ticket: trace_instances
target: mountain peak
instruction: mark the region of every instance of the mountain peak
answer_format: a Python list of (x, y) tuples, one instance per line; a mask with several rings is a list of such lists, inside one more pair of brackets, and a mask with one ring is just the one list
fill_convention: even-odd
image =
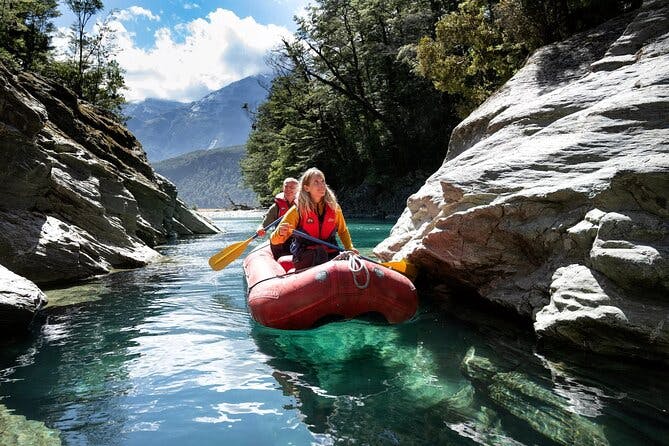
[(124, 109), (124, 114), (130, 117), (127, 126), (141, 143), (150, 161), (158, 161), (196, 150), (220, 146), (245, 145), (251, 130), (251, 120), (244, 104), (254, 110), (266, 99), (272, 78), (271, 74), (257, 74), (233, 82), (218, 90), (211, 92), (202, 98), (187, 104), (167, 100), (150, 98), (135, 104), (128, 104)]

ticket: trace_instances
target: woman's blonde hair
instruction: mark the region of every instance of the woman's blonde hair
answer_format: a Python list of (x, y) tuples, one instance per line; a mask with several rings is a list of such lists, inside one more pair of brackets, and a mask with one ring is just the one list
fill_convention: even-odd
[[(313, 178), (320, 175), (325, 181), (325, 177), (322, 171), (314, 167), (312, 167), (305, 171), (300, 178), (299, 189), (297, 200), (297, 207), (301, 214), (305, 213), (309, 211), (317, 212), (317, 204), (312, 201), (309, 193), (303, 189), (305, 185), (310, 185)], [(339, 206), (334, 192), (326, 185), (326, 191), (323, 199), (327, 205), (336, 211)]]

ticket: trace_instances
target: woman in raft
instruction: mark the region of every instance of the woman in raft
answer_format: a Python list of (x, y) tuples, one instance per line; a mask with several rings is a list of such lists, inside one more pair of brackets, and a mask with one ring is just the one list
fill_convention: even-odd
[[(354, 248), (342, 211), (332, 190), (327, 186), (323, 172), (316, 168), (310, 168), (301, 176), (296, 206), (291, 207), (285, 215), (276, 229), (271, 235), (270, 242), (273, 246), (283, 244), (295, 229), (331, 244), (337, 244), (335, 235), (338, 235), (346, 250), (352, 251), (357, 254), (358, 250)], [(296, 235), (290, 247), (296, 271), (323, 263), (337, 256), (338, 251), (320, 244), (307, 240)]]

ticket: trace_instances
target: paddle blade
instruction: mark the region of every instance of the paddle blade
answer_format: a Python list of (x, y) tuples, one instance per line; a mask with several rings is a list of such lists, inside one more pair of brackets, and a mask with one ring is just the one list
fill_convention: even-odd
[(413, 281), (416, 277), (418, 273), (417, 267), (403, 259), (399, 261), (382, 262), (382, 265), (401, 273)]
[(218, 271), (224, 268), (236, 259), (243, 253), (254, 238), (254, 236), (244, 241), (235, 243), (225, 248), (213, 256), (209, 260), (209, 265), (213, 270)]

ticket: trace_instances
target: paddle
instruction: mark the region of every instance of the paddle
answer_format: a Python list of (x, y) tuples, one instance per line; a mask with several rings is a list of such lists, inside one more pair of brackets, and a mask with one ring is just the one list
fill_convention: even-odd
[[(364, 256), (359, 256), (362, 258), (373, 263), (383, 266), (396, 271), (406, 276), (413, 281), (416, 277), (418, 272), (416, 266), (410, 263), (405, 260), (385, 262), (379, 262)], [(298, 230), (293, 230), (292, 234), (310, 241), (315, 242), (336, 250), (340, 252), (345, 250), (338, 246), (311, 236)]]
[[(218, 271), (224, 268), (240, 256), (245, 251), (248, 246), (258, 236), (257, 231), (253, 236), (244, 241), (235, 243), (225, 248), (209, 258), (209, 264), (212, 269)], [(280, 222), (283, 217), (280, 217), (263, 229), (267, 231), (272, 227)]]

